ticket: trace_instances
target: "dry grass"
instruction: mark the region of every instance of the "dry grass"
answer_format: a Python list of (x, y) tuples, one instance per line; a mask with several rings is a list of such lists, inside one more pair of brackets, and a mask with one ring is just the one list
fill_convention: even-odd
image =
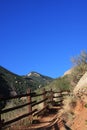
[[(5, 113), (1, 115), (1, 119), (4, 119), (5, 121), (5, 122), (16, 118), (29, 112), (28, 107), (29, 106), (27, 106), (10, 112)], [(12, 125), (6, 126), (8, 127), (3, 129), (6, 130), (13, 130), (16, 129), (14, 130), (19, 129), (22, 127), (27, 127), (32, 123), (33, 119), (37, 119), (37, 116), (33, 117), (33, 118), (29, 116), (29, 117), (21, 119), (21, 120), (11, 124)], [(5, 108), (5, 109), (15, 107), (13, 106), (17, 106), (27, 103), (27, 100), (23, 101), (17, 100), (13, 100), (12, 102), (8, 102), (6, 107)], [(43, 108), (43, 103), (39, 104), (37, 107), (37, 105), (32, 108), (32, 109), (36, 109), (36, 108), (40, 109)], [(38, 100), (40, 100), (39, 98)]]
[(60, 110), (61, 115), (64, 120), (69, 123), (68, 126), (71, 126), (71, 123), (75, 117), (75, 115), (73, 111), (76, 106), (76, 98), (72, 95), (68, 95), (70, 96), (66, 96), (63, 102), (64, 106), (63, 104), (63, 109)]
[[(1, 115), (1, 119), (4, 119), (5, 121), (5, 122), (16, 118), (24, 114), (28, 113), (28, 106), (18, 109), (17, 109), (13, 111), (12, 111), (2, 114)], [(3, 128), (7, 130), (11, 130), (16, 126), (17, 127), (22, 126), (26, 126), (30, 125), (31, 121), (32, 122), (29, 118), (30, 117), (22, 119), (21, 120), (16, 122), (17, 123), (10, 124), (12, 125), (7, 126), (7, 128)], [(24, 104), (24, 102), (26, 103), (28, 101), (24, 101), (25, 102), (22, 101), (18, 102), (16, 99), (14, 104), (14, 101), (10, 102), (8, 102), (6, 107), (5, 108), (5, 109), (15, 107), (13, 106), (18, 106)]]

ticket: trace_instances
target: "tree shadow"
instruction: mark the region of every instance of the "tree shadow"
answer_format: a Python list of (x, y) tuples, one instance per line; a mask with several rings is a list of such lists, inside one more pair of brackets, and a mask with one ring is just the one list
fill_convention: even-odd
[(63, 124), (66, 130), (73, 130), (68, 126), (67, 126), (65, 121), (63, 119)]

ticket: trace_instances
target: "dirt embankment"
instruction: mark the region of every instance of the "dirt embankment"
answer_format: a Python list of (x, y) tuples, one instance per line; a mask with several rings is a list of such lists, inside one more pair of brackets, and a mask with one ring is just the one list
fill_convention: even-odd
[(80, 101), (79, 102), (78, 100), (77, 105), (74, 111), (75, 115), (75, 117), (72, 123), (71, 128), (73, 130), (87, 130), (87, 108), (86, 104)]
[[(65, 123), (66, 127), (64, 126), (61, 127), (60, 130), (87, 130), (87, 104), (82, 102), (81, 100), (78, 100), (76, 104), (76, 106), (73, 110), (72, 108), (71, 113), (73, 114), (70, 115), (70, 113), (68, 113), (64, 115), (63, 116), (64, 119), (66, 123), (66, 125)], [(71, 115), (73, 116), (71, 117), (70, 118)]]

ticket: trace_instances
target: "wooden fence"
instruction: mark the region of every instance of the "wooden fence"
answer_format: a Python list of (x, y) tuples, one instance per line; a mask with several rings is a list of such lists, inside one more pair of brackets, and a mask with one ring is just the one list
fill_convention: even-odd
[[(30, 120), (30, 117), (32, 121), (33, 119), (33, 117), (37, 115), (39, 115), (50, 105), (54, 105), (55, 102), (53, 101), (57, 99), (62, 99), (60, 100), (59, 100), (57, 105), (58, 105), (62, 106), (63, 96), (68, 94), (65, 92), (65, 93), (62, 91), (57, 92), (53, 92), (52, 89), (49, 91), (45, 91), (47, 90), (43, 89), (42, 93), (38, 94), (34, 92), (30, 92), (32, 91), (29, 89), (28, 89), (26, 94), (19, 95), (12, 97), (5, 98), (1, 98), (0, 101), (6, 101), (19, 98), (27, 97), (28, 103), (25, 103), (19, 106), (17, 106), (5, 109), (0, 110), (0, 130), (3, 128), (4, 128), (11, 125), (11, 124), (16, 122), (24, 118), (29, 117)], [(28, 107), (28, 112), (15, 118), (8, 121), (6, 121), (3, 119), (1, 117), (2, 114), (7, 113), (11, 111), (13, 111), (17, 109), (19, 109), (25, 107), (25, 106)], [(39, 110), (38, 109), (38, 104), (41, 104), (39, 103), (43, 103), (43, 107)], [(42, 97), (40, 101), (38, 101), (36, 100), (38, 96), (41, 96)], [(37, 108), (35, 107), (37, 104)], [(32, 99), (35, 98), (35, 100)]]

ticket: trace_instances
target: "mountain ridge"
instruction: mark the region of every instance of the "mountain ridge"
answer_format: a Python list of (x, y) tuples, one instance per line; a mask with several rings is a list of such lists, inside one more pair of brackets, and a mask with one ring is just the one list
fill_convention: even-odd
[(30, 72), (30, 75), (29, 73), (25, 75), (21, 76), (14, 73), (1, 66), (0, 67), (0, 79), (1, 77), (0, 90), (2, 87), (2, 83), (3, 85), (5, 80), (6, 82), (7, 85), (5, 85), (9, 88), (7, 89), (10, 90), (10, 94), (13, 95), (17, 94), (15, 93), (19, 94), (26, 93), (26, 90), (29, 88), (31, 88), (31, 90), (35, 90), (36, 89), (40, 86), (42, 87), (49, 83), (53, 80), (53, 78), (46, 76), (43, 75), (34, 71)]

